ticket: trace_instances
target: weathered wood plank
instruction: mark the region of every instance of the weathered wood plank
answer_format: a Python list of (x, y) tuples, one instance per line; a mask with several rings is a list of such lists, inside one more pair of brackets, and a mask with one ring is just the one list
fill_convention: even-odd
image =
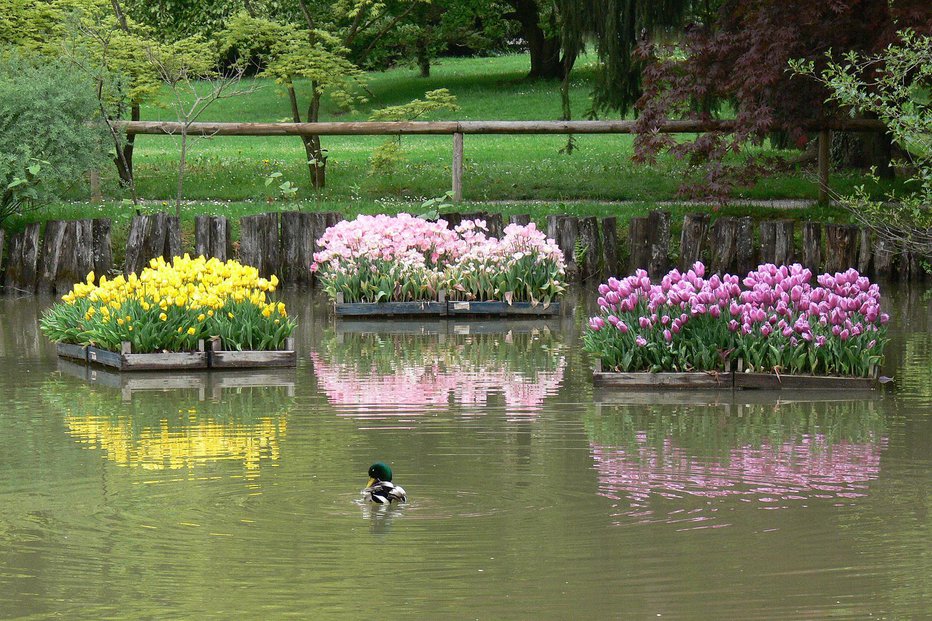
[(776, 259), (776, 222), (772, 221), (763, 221), (759, 223), (760, 239), (760, 244), (758, 256), (761, 264), (770, 263), (775, 263)]
[(596, 371), (593, 375), (594, 386), (603, 387), (622, 388), (628, 390), (637, 390), (650, 389), (659, 390), (682, 389), (686, 390), (699, 389), (732, 390), (733, 386), (731, 373), (660, 373), (638, 372), (624, 373)]
[(269, 277), (273, 274), (277, 274), (280, 269), (279, 213), (273, 212), (243, 217), (240, 221), (240, 259), (243, 263), (257, 268), (261, 276)]
[(657, 279), (664, 275), (669, 270), (670, 226), (670, 213), (666, 211), (655, 211), (650, 212), (648, 216), (648, 272), (651, 277)]
[(754, 222), (752, 217), (748, 216), (744, 216), (737, 219), (736, 248), (736, 264), (737, 274), (744, 275), (753, 270), (758, 265), (755, 254), (756, 248), (754, 244)]
[(33, 223), (26, 226), (24, 230), (12, 235), (10, 239), (9, 257), (4, 278), (4, 287), (8, 292), (30, 293), (35, 292), (38, 264), (40, 223)]
[(221, 350), (221, 339), (211, 339), (208, 361), (209, 368), (250, 368), (273, 367), (296, 367), (297, 357), (294, 348), (294, 338), (286, 339), (285, 349), (272, 351), (245, 351)]
[(616, 217), (606, 217), (601, 219), (602, 229), (604, 274), (607, 276), (615, 276), (619, 274), (621, 268), (619, 260), (617, 221)]
[(289, 285), (309, 285), (311, 275), (310, 268), (312, 262), (315, 226), (311, 214), (293, 211), (281, 213), (281, 267), (279, 276), (282, 282)]
[(517, 224), (523, 226), (528, 225), (531, 221), (530, 215), (526, 214), (514, 214), (509, 216), (509, 224)]
[(857, 253), (859, 245), (858, 238), (858, 229), (855, 225), (832, 224), (825, 224), (826, 252), (825, 270), (827, 273), (842, 272), (850, 268), (856, 267), (857, 261)]
[(68, 225), (66, 221), (52, 220), (46, 223), (40, 255), (36, 291), (41, 294), (52, 294), (56, 288), (56, 282), (62, 259), (62, 254), (65, 244), (65, 236)]
[(167, 261), (181, 254), (181, 246), (180, 223), (178, 218), (162, 212), (156, 214), (136, 216), (132, 220), (126, 246), (125, 274), (140, 273), (149, 263), (151, 259), (160, 257)]
[(582, 265), (579, 266), (580, 278), (584, 280), (600, 275), (602, 256), (602, 241), (599, 229), (599, 223), (597, 217), (583, 217), (578, 220), (578, 231), (577, 244), (585, 249), (582, 258)]
[(873, 258), (874, 276), (884, 279), (890, 278), (893, 273), (895, 255), (892, 248), (892, 244), (887, 240), (879, 236), (874, 240), (873, 249)]
[(97, 218), (92, 221), (93, 268), (98, 277), (109, 273), (113, 268), (113, 257), (111, 235), (111, 219), (107, 218)]
[(858, 240), (859, 238), (859, 244), (857, 264), (856, 268), (860, 274), (864, 275), (869, 274), (872, 266), (872, 247), (871, 240), (872, 236), (869, 228), (865, 227), (859, 229)]
[(512, 304), (498, 301), (448, 301), (447, 314), (451, 316), (462, 315), (519, 315), (550, 316), (559, 315), (561, 307), (560, 302), (554, 302), (545, 307), (542, 303), (534, 304), (527, 302), (516, 302)]
[(572, 216), (558, 215), (549, 215), (548, 220), (548, 227), (547, 236), (554, 240), (563, 253), (566, 266), (567, 279), (575, 279), (581, 272), (575, 261), (575, 246), (579, 234), (578, 219)]
[(799, 375), (781, 375), (762, 373), (735, 373), (734, 384), (736, 389), (791, 390), (872, 390), (876, 384), (876, 379), (870, 378)]
[(629, 263), (629, 272), (633, 273), (637, 269), (647, 269), (649, 265), (650, 253), (648, 223), (648, 218), (644, 217), (635, 217), (630, 220), (628, 234), (630, 258)]
[(737, 219), (733, 217), (720, 217), (713, 223), (711, 238), (711, 272), (722, 274), (729, 272), (734, 272), (736, 265), (736, 249)]
[(372, 316), (396, 316), (447, 315), (447, 305), (446, 300), (442, 299), (435, 301), (404, 302), (380, 302), (376, 303), (366, 302), (347, 303), (343, 301), (342, 293), (338, 295), (334, 305), (335, 314), (339, 317)]
[(687, 213), (684, 218), (681, 234), (679, 269), (684, 272), (697, 261), (701, 261), (706, 243), (706, 239), (709, 227), (710, 217), (708, 213)]
[(56, 353), (59, 357), (78, 360), (86, 362), (88, 358), (87, 347), (73, 344), (57, 343), (56, 346)]
[[(456, 134), (580, 134), (611, 133), (615, 134), (636, 133), (637, 122), (633, 120), (579, 120), (575, 121), (433, 121), (278, 123), (249, 123), (193, 122), (186, 127), (189, 135), (283, 136), (310, 135), (421, 135)], [(687, 119), (683, 120), (668, 120), (658, 124), (655, 129), (662, 133), (697, 133), (711, 131), (733, 131), (736, 121), (728, 119)], [(131, 134), (178, 135), (182, 129), (180, 123), (168, 121), (115, 121), (114, 126)], [(812, 122), (805, 125), (807, 129), (818, 131), (826, 128), (848, 131), (884, 131), (885, 127), (881, 121), (874, 119), (849, 119)]]
[(804, 266), (810, 269), (813, 273), (821, 272), (822, 260), (821, 244), (822, 238), (822, 231), (821, 224), (816, 222), (808, 221), (803, 223), (802, 234), (802, 262)]
[(774, 263), (777, 265), (788, 265), (795, 262), (794, 227), (794, 221), (790, 220), (780, 220), (775, 223), (776, 228), (775, 245), (775, 258)]

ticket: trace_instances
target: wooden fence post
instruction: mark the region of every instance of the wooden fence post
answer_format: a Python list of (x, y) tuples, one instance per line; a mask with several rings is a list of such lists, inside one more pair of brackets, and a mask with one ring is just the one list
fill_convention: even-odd
[(111, 229), (112, 223), (110, 218), (98, 218), (93, 220), (92, 226), (93, 248), (93, 258), (94, 270), (98, 278), (102, 275), (108, 274), (113, 267), (113, 258), (111, 236)]
[(736, 258), (737, 219), (733, 217), (719, 217), (712, 226), (711, 247), (712, 254), (711, 261), (711, 272), (722, 274), (733, 270)]
[(606, 217), (601, 219), (602, 227), (603, 251), (603, 265), (606, 276), (617, 276), (620, 270), (618, 248), (617, 221), (615, 217)]
[(578, 242), (585, 250), (582, 263), (579, 267), (580, 273), (580, 278), (584, 280), (599, 274), (603, 251), (598, 219), (593, 216), (590, 217), (583, 217), (578, 220)]
[(161, 212), (156, 214), (134, 217), (131, 224), (126, 246), (125, 274), (140, 273), (152, 258), (162, 257), (167, 261), (181, 254), (180, 222), (177, 217)]
[(859, 234), (859, 246), (857, 268), (858, 272), (864, 275), (870, 272), (872, 261), (872, 248), (871, 239), (872, 237), (870, 228), (865, 227), (860, 229)]
[(314, 225), (310, 214), (293, 211), (281, 212), (281, 263), (280, 278), (284, 284), (308, 284), (310, 280), (310, 267), (312, 260), (314, 237)]
[(815, 273), (819, 273), (822, 263), (821, 245), (822, 235), (821, 223), (808, 221), (803, 223), (802, 234), (802, 245), (803, 265)]
[(646, 270), (649, 266), (650, 251), (649, 244), (648, 217), (635, 217), (630, 220), (629, 225), (629, 239), (630, 267), (629, 271), (633, 273), (637, 269), (642, 269)]
[(25, 230), (10, 236), (9, 255), (4, 281), (5, 288), (15, 290), (22, 293), (30, 293), (34, 292), (36, 284), (40, 223), (33, 223), (26, 226)]
[(831, 131), (827, 129), (822, 129), (819, 134), (818, 155), (819, 183), (819, 204), (826, 205), (829, 203), (829, 175), (830, 153)]
[(681, 235), (679, 266), (680, 271), (686, 271), (697, 261), (701, 260), (704, 246), (709, 227), (710, 217), (708, 213), (687, 213), (684, 217)]
[(226, 261), (232, 257), (232, 244), (231, 227), (229, 219), (224, 216), (217, 216), (201, 215), (195, 217), (195, 254), (207, 258), (216, 258), (221, 261)]
[(855, 225), (825, 224), (826, 251), (825, 272), (830, 273), (841, 272), (856, 266), (858, 246), (858, 229)]
[(452, 180), (453, 202), (457, 203), (461, 202), (463, 197), (462, 188), (463, 164), (463, 133), (456, 131), (453, 136), (452, 173)]
[(665, 211), (651, 211), (648, 216), (649, 254), (648, 271), (651, 278), (661, 278), (669, 268), (670, 222), (670, 213)]
[(744, 275), (748, 273), (756, 267), (754, 236), (754, 222), (752, 217), (748, 216), (738, 218), (736, 238), (736, 269), (739, 275)]
[(256, 267), (262, 277), (269, 277), (278, 272), (280, 267), (280, 249), (279, 216), (278, 212), (253, 215), (240, 218), (240, 259), (242, 263)]
[(778, 220), (776, 224), (775, 251), (775, 259), (774, 263), (777, 265), (788, 265), (794, 262), (795, 258), (795, 248), (794, 221), (790, 220)]

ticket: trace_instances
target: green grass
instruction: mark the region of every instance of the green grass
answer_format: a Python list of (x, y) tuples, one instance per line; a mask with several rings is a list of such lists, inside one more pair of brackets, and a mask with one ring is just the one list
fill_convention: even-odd
[[(452, 139), (448, 136), (410, 136), (403, 139), (404, 156), (392, 174), (372, 174), (369, 163), (372, 152), (386, 137), (330, 136), (321, 139), (329, 154), (327, 187), (318, 196), (310, 186), (302, 143), (297, 137), (220, 137), (193, 140), (184, 192), (186, 200), (278, 200), (276, 184), (265, 186), (265, 177), (274, 172), (299, 187), (298, 198), (332, 201), (372, 200), (390, 197), (413, 201), (440, 195), (450, 188)], [(464, 199), (473, 201), (538, 199), (555, 201), (575, 199), (652, 201), (674, 199), (680, 185), (690, 174), (685, 165), (671, 157), (662, 157), (656, 166), (639, 166), (632, 163), (633, 136), (626, 135), (576, 136), (577, 150), (571, 155), (559, 153), (568, 140), (563, 136), (469, 136), (465, 138)], [(560, 117), (559, 83), (550, 81), (528, 81), (525, 77), (529, 60), (523, 54), (488, 58), (442, 59), (433, 67), (430, 79), (419, 78), (413, 69), (397, 69), (369, 74), (366, 103), (349, 112), (340, 110), (329, 100), (324, 101), (322, 120), (366, 120), (375, 108), (405, 103), (435, 88), (448, 88), (457, 96), (461, 110), (433, 114), (428, 120), (554, 120)], [(160, 201), (174, 197), (179, 142), (173, 137), (139, 135), (134, 160), (139, 196)], [(201, 120), (228, 121), (290, 121), (289, 104), (281, 88), (269, 80), (255, 79), (260, 90), (245, 96), (219, 101), (205, 113)], [(735, 197), (816, 199), (817, 195), (814, 170), (802, 169), (763, 181), (757, 187), (739, 189)], [(592, 59), (584, 59), (575, 73), (570, 93), (575, 117), (582, 118), (588, 106)], [(145, 120), (174, 120), (170, 108), (149, 105), (142, 111)], [(834, 175), (832, 188), (843, 191), (862, 181), (859, 174)], [(111, 170), (105, 170), (105, 194), (114, 197), (122, 195)], [(299, 93), (306, 99), (307, 84), (299, 84)]]
[[(303, 147), (298, 137), (220, 137), (193, 140), (185, 179), (182, 229), (191, 238), (195, 214), (227, 215), (237, 224), (240, 216), (266, 211), (295, 209), (339, 211), (349, 218), (358, 213), (416, 211), (425, 198), (440, 196), (451, 188), (451, 136), (411, 136), (403, 138), (404, 159), (392, 174), (371, 174), (368, 158), (386, 138), (342, 136), (321, 139), (329, 154), (327, 188), (317, 193), (310, 187)], [(576, 150), (571, 156), (559, 152), (567, 144), (564, 136), (469, 136), (465, 138), (464, 198), (471, 203), (462, 209), (528, 213), (542, 224), (549, 213), (617, 216), (622, 228), (630, 217), (646, 214), (658, 201), (675, 199), (679, 186), (690, 178), (687, 166), (671, 157), (663, 157), (652, 167), (632, 164), (632, 135), (576, 136)], [(431, 78), (419, 78), (414, 70), (404, 68), (370, 74), (367, 85), (368, 102), (351, 112), (340, 110), (329, 99), (324, 102), (322, 120), (366, 120), (375, 108), (405, 103), (435, 88), (448, 88), (457, 96), (461, 110), (428, 116), (432, 120), (554, 120), (560, 117), (559, 83), (525, 79), (529, 60), (522, 54), (488, 58), (442, 59), (433, 66)], [(113, 217), (114, 250), (121, 255), (130, 218), (137, 212), (173, 211), (178, 155), (178, 141), (169, 136), (138, 136), (134, 160), (138, 192), (144, 202), (138, 208), (125, 204), (126, 192), (119, 187), (111, 166), (102, 171), (105, 202), (97, 206), (87, 202), (87, 185), (77, 182), (68, 201), (8, 220), (3, 226), (14, 231), (35, 220)], [(201, 120), (230, 121), (289, 121), (289, 104), (281, 89), (268, 79), (252, 79), (261, 89), (247, 96), (219, 101), (205, 113)], [(817, 193), (814, 170), (802, 168), (736, 191), (735, 198), (791, 198), (815, 200)], [(827, 221), (847, 219), (839, 209), (776, 210), (735, 205), (712, 211), (716, 215), (752, 215), (762, 218), (787, 217)], [(571, 88), (574, 116), (584, 118), (592, 77), (592, 58), (584, 58), (576, 70)], [(842, 192), (863, 181), (858, 173), (833, 174), (832, 189)], [(144, 120), (175, 120), (165, 105), (144, 107)], [(300, 188), (294, 200), (284, 200), (275, 186), (286, 179)], [(668, 206), (677, 225), (683, 212), (697, 210), (696, 206)], [(283, 175), (269, 187), (264, 180), (275, 171)], [(601, 201), (632, 201), (622, 208)], [(307, 84), (299, 84), (299, 91), (306, 96)]]

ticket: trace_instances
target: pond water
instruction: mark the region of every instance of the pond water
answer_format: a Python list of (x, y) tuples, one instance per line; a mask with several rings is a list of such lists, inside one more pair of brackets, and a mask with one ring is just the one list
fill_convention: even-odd
[[(932, 308), (919, 291), (901, 289), (888, 297), (893, 338), (884, 373), (895, 378), (891, 389), (866, 400), (850, 394), (650, 395), (594, 391), (579, 336), (587, 314), (539, 322), (435, 322), (424, 324), (333, 323), (322, 299), (307, 294), (286, 296), (299, 321), (297, 370), (126, 376), (59, 362), (36, 325), (50, 299), (1, 299), (0, 308), (0, 619), (93, 618), (361, 618), (381, 613), (449, 619), (686, 618), (920, 618), (932, 611), (932, 500)], [(390, 463), (411, 502), (389, 511), (360, 503), (368, 465), (379, 458)]]

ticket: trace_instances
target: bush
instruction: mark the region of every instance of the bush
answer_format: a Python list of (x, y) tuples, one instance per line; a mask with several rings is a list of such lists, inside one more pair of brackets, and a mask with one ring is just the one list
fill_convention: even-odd
[(99, 108), (92, 84), (78, 77), (74, 69), (61, 62), (34, 63), (14, 53), (0, 50), (0, 195), (0, 222), (12, 215), (39, 206), (56, 198), (79, 180), (84, 173), (99, 165), (104, 157), (105, 125), (100, 117)]

